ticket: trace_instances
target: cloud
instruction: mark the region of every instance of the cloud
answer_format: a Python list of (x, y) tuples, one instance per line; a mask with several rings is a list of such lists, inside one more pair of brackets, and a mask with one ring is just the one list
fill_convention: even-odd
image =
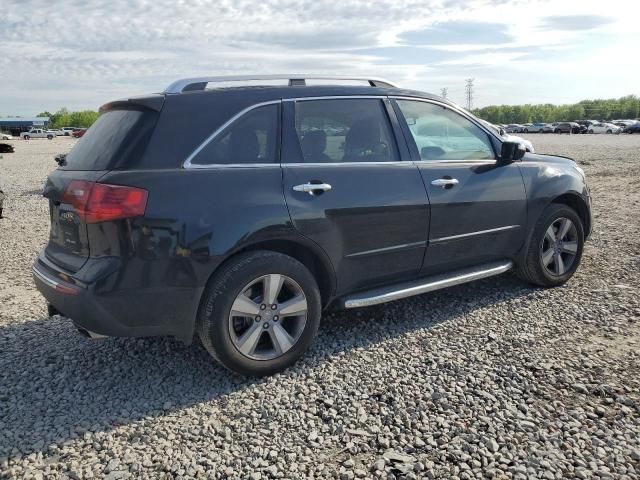
[(427, 28), (403, 33), (398, 39), (403, 43), (408, 44), (437, 45), (460, 44), (473, 44), (477, 45), (506, 43), (514, 40), (509, 31), (508, 25), (497, 23), (466, 21), (452, 21), (448, 22), (439, 23)]
[[(48, 2), (44, 0), (4, 0), (0, 20), (0, 83), (0, 115), (22, 114), (28, 115), (65, 106), (72, 108), (95, 108), (106, 101), (135, 94), (159, 91), (176, 79), (189, 76), (295, 72), (384, 76), (398, 83), (434, 92), (446, 86), (454, 93), (471, 71), (487, 91), (491, 86), (518, 101), (517, 92), (527, 91), (528, 77), (520, 72), (544, 58), (549, 73), (557, 62), (580, 57), (574, 69), (577, 75), (588, 69), (595, 76), (585, 54), (619, 41), (618, 24), (629, 16), (620, 10), (613, 18), (598, 16), (598, 8), (580, 0), (413, 0), (409, 3), (390, 0), (90, 0), (79, 5), (71, 2)], [(605, 41), (592, 45), (583, 37), (600, 27), (616, 29)], [(628, 37), (635, 38), (635, 23), (628, 20), (624, 30)], [(632, 72), (627, 72), (625, 84), (634, 85)], [(559, 87), (548, 74), (555, 93)], [(484, 94), (478, 91), (479, 104)], [(515, 86), (511, 94), (506, 86)]]
[(614, 19), (608, 17), (596, 15), (564, 15), (560, 16), (551, 16), (543, 18), (539, 28), (543, 30), (568, 31), (580, 31), (591, 30), (614, 22)]

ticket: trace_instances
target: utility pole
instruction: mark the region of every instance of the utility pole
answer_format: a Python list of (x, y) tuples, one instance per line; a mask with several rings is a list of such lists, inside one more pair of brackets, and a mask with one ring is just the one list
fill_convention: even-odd
[(469, 78), (471, 79), (466, 79), (465, 94), (466, 92), (466, 102), (467, 110), (471, 112), (473, 105), (473, 94), (474, 94), (473, 90), (474, 86), (473, 83), (475, 79), (473, 78)]
[(446, 87), (441, 89), (441, 97), (445, 99), (447, 98), (448, 92), (448, 87), (447, 89)]

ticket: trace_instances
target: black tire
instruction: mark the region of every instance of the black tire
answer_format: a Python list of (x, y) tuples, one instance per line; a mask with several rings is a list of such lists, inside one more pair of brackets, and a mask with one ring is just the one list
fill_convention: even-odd
[[(532, 284), (544, 287), (554, 287), (566, 283), (574, 274), (580, 263), (584, 245), (584, 227), (578, 214), (569, 206), (562, 204), (551, 204), (544, 210), (533, 229), (523, 258), (516, 267), (516, 272), (521, 279)], [(575, 227), (577, 248), (574, 260), (563, 275), (554, 275), (543, 265), (542, 254), (543, 244), (547, 230), (556, 221), (563, 218), (570, 220)]]
[(25, 140), (29, 140), (30, 138), (30, 136), (29, 135), (25, 135), (24, 138)]
[(611, 129), (610, 129), (605, 132), (608, 134), (612, 134), (613, 133)]
[[(257, 377), (274, 374), (294, 364), (310, 346), (317, 332), (321, 316), (321, 299), (316, 280), (307, 268), (296, 259), (280, 253), (269, 251), (252, 251), (238, 256), (222, 267), (214, 276), (205, 290), (198, 314), (197, 329), (202, 343), (211, 356), (228, 369), (238, 374)], [(232, 306), (245, 287), (254, 280), (269, 274), (285, 275), (297, 283), (306, 298), (307, 306), (306, 321), (297, 340), (290, 349), (275, 358), (265, 360), (253, 359), (240, 352), (234, 343), (230, 316)]]
[(529, 133), (529, 130), (525, 128), (523, 132), (524, 133)]
[(593, 134), (595, 132), (591, 129), (589, 130), (588, 131), (589, 134)]
[(53, 137), (52, 135), (48, 135), (47, 137), (50, 141), (51, 139), (52, 141)]

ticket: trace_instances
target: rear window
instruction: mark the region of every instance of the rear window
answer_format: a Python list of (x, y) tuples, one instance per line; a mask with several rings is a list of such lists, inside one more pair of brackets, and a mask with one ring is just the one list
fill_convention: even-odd
[(111, 110), (103, 113), (72, 149), (67, 156), (65, 165), (61, 168), (67, 170), (104, 170), (121, 168), (131, 161), (135, 162), (143, 153), (149, 140), (159, 114), (154, 111), (128, 109), (126, 110)]

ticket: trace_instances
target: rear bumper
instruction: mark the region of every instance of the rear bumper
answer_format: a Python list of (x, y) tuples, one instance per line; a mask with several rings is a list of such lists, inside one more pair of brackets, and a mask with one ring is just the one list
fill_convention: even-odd
[[(72, 276), (56, 268), (41, 254), (32, 267), (34, 280), (37, 288), (49, 303), (66, 317), (70, 318), (77, 327), (95, 336), (137, 337), (152, 336), (174, 336), (187, 343), (191, 343), (193, 336), (199, 301), (203, 288), (178, 288), (174, 287), (119, 290), (109, 290), (104, 286), (111, 284), (108, 279), (102, 278), (95, 281), (81, 282)], [(117, 271), (111, 275), (118, 275)]]

